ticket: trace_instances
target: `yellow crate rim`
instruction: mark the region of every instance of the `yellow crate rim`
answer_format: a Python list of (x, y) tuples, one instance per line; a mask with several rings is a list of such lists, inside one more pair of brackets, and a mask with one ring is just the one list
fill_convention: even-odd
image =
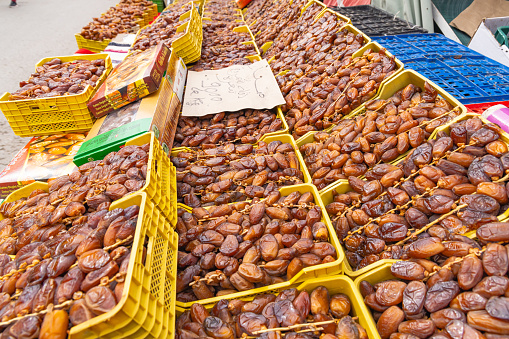
[[(93, 89), (94, 92), (89, 96), (92, 97), (95, 92), (101, 85), (113, 68), (110, 56), (106, 53), (100, 53), (96, 54), (82, 54), (66, 56), (61, 56), (49, 57), (41, 59), (35, 66), (35, 70), (39, 66), (56, 58), (60, 59), (64, 62), (79, 60), (90, 60), (105, 59), (105, 69), (103, 73), (100, 78), (99, 78), (95, 87), (89, 85), (85, 86), (85, 88), (81, 93), (63, 96), (56, 97), (52, 97), (52, 99), (65, 97), (66, 98), (77, 98), (84, 95), (89, 89)], [(37, 98), (18, 100), (9, 100), (5, 99), (11, 94), (9, 92), (5, 92), (0, 98), (0, 104), (7, 101), (10, 102), (30, 102), (41, 101), (45, 98)]]
[[(336, 275), (332, 276), (311, 279), (299, 285), (293, 287), (300, 291), (306, 291), (310, 292), (317, 287), (322, 286), (326, 287), (331, 295), (338, 293), (342, 293), (347, 295), (351, 301), (353, 314), (358, 317), (358, 322), (367, 331), (368, 338), (373, 339), (378, 335), (374, 321), (370, 318), (370, 314), (369, 310), (365, 304), (359, 290), (351, 279), (344, 275)], [(260, 293), (259, 294), (269, 293), (276, 294), (287, 288), (282, 288)], [(187, 310), (187, 309), (176, 306), (177, 317)], [(252, 301), (255, 295), (254, 295), (240, 299), (244, 301)], [(209, 311), (214, 304), (204, 305)], [(228, 296), (224, 296), (226, 300), (229, 300)]]
[[(243, 298), (278, 289), (285, 289), (296, 284), (309, 279), (307, 276), (314, 276), (314, 278), (321, 278), (330, 275), (339, 274), (340, 270), (339, 266), (344, 259), (344, 252), (322, 202), (317, 191), (315, 186), (310, 184), (299, 184), (278, 189), (283, 197), (295, 191), (302, 193), (311, 192), (314, 196), (316, 205), (320, 206), (322, 213), (322, 220), (326, 225), (329, 232), (329, 242), (336, 248), (337, 258), (334, 262), (330, 263), (321, 264), (304, 268), (295, 276), (291, 280), (284, 282), (250, 290), (233, 293), (228, 295), (199, 300), (198, 301), (185, 303), (177, 301), (176, 306), (182, 308), (189, 308), (192, 304), (197, 303), (204, 305), (213, 304), (222, 299), (236, 299)], [(188, 210), (190, 208), (184, 205)]]

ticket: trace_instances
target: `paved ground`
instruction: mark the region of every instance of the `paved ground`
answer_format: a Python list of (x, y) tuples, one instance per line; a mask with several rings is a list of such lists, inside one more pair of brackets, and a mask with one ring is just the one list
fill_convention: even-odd
[[(18, 0), (18, 6), (13, 8), (8, 7), (10, 0), (0, 0), (0, 93), (18, 88), (19, 81), (27, 79), (34, 70), (34, 65), (43, 57), (68, 55), (73, 54), (77, 49), (74, 34), (80, 31), (82, 27), (94, 17), (98, 16), (108, 8), (116, 4), (119, 0)], [(4, 116), (0, 113), (0, 171), (7, 165), (15, 153), (27, 143), (30, 138), (22, 138), (15, 136), (6, 121)]]

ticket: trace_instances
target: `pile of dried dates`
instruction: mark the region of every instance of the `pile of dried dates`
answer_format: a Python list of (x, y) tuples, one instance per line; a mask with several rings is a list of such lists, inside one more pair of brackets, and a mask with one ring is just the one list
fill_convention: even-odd
[[(311, 338), (332, 339), (368, 339), (367, 332), (351, 316), (352, 305), (348, 296), (341, 293), (330, 295), (328, 289), (322, 285), (309, 292), (305, 290), (299, 292), (296, 288), (284, 290), (277, 295), (271, 294), (265, 294), (257, 295), (252, 301), (232, 300), (228, 301), (223, 299), (214, 305), (210, 312), (202, 305), (197, 303), (193, 304), (190, 310), (183, 313), (176, 321), (177, 339), (209, 338), (222, 339), (228, 339), (243, 338), (247, 336), (263, 339), (306, 339)], [(312, 325), (323, 322), (330, 322), (322, 325)]]
[(387, 100), (376, 100), (372, 103), (368, 103), (366, 112), (353, 118), (340, 120), (337, 125), (329, 132), (318, 132), (313, 136), (314, 142), (301, 145), (300, 150), (315, 185), (320, 190), (340, 179), (346, 179), (350, 176), (362, 176), (371, 168), (380, 162), (389, 163), (406, 153), (410, 149), (416, 148), (427, 140), (436, 128), (450, 121), (461, 113), (458, 108), (454, 109), (446, 100), (437, 95), (436, 91), (426, 82), (423, 90), (411, 84), (396, 93)]
[[(250, 26), (261, 16), (272, 9), (274, 5), (274, 2), (267, 0), (259, 0), (257, 1), (252, 1), (248, 3), (244, 9), (245, 13), (243, 15), (246, 22)], [(282, 1), (285, 2), (287, 1)]]
[[(366, 303), (373, 311), (378, 331), (382, 339), (453, 338), (485, 338), (489, 339), (506, 338), (509, 331), (509, 279), (508, 275), (509, 263), (508, 255), (509, 245), (509, 222), (483, 224), (476, 232), (478, 241), (470, 239), (458, 246), (448, 248), (427, 242), (425, 238), (418, 240), (422, 243), (414, 246), (413, 250), (420, 253), (420, 259), (397, 262), (389, 269), (393, 276), (399, 279), (378, 281), (374, 286), (366, 281), (362, 281), (360, 287)], [(432, 260), (425, 259), (432, 254)]]
[(378, 52), (367, 49), (362, 56), (354, 58), (346, 57), (338, 61), (334, 61), (330, 66), (322, 65), (321, 70), (326, 72), (320, 73), (319, 67), (316, 70), (304, 63), (300, 72), (302, 76), (292, 82), (291, 89), (285, 97), (286, 103), (282, 108), (288, 123), (290, 130), (295, 138), (299, 138), (307, 132), (326, 129), (338, 123), (340, 119), (362, 104), (374, 97), (382, 81), (392, 75), (398, 69), (393, 57), (386, 56), (384, 49)]
[(281, 187), (303, 183), (304, 177), (300, 167), (299, 161), (291, 144), (274, 141), (267, 143), (260, 141), (256, 149), (250, 144), (235, 145), (230, 143), (197, 151), (181, 151), (170, 159), (177, 169), (177, 200), (191, 207), (218, 205), (255, 198), (262, 198), (268, 196), (272, 191), (276, 191)]
[[(12, 240), (3, 242), (0, 257), (1, 266), (0, 319), (5, 322), (17, 317), (23, 317), (3, 328), (1, 337), (16, 338), (66, 338), (69, 324), (74, 326), (107, 312), (117, 305), (122, 296), (124, 282), (117, 282), (117, 278), (126, 276), (130, 260), (131, 246), (136, 228), (139, 209), (136, 205), (123, 209), (119, 208), (108, 211), (109, 204), (103, 204), (96, 209), (89, 209), (77, 195), (65, 199), (55, 208), (50, 202), (51, 196), (59, 192), (63, 179), (57, 179), (50, 184), (49, 194), (37, 189), (27, 197), (11, 203), (4, 203), (0, 208), (6, 218), (0, 222), (0, 228), (3, 238)], [(57, 217), (62, 204), (67, 204), (64, 215), (57, 220), (53, 220), (53, 216)], [(38, 313), (52, 307), (58, 305), (59, 310), (42, 314)], [(48, 221), (48, 210), (54, 210), (52, 216)], [(45, 224), (39, 228), (38, 223)]]
[[(257, 21), (248, 22), (252, 31), (255, 36), (255, 40), (258, 46), (262, 47), (264, 43), (271, 41), (275, 41), (281, 32), (293, 22), (297, 20), (301, 14), (301, 10), (307, 2), (306, 0), (297, 0), (293, 1), (287, 0), (283, 1), (273, 2), (266, 6), (266, 10), (262, 13), (255, 14), (251, 8), (247, 10), (248, 18), (250, 13), (252, 14), (252, 18)], [(314, 4), (310, 7), (316, 7)]]
[(145, 50), (157, 45), (162, 41), (169, 47), (171, 47), (172, 42), (183, 35), (185, 33), (183, 32), (176, 33), (177, 28), (189, 21), (190, 17), (183, 20), (179, 21), (181, 15), (191, 10), (192, 6), (191, 3), (183, 4), (183, 2), (179, 2), (180, 6), (175, 8), (171, 11), (164, 12), (150, 25), (140, 30), (137, 36), (137, 38), (133, 45), (132, 50)]
[[(206, 2), (204, 10), (205, 14), (211, 20), (203, 20), (203, 40), (202, 45), (201, 58), (193, 67), (192, 71), (199, 71), (224, 68), (232, 65), (247, 64), (251, 62), (246, 56), (258, 55), (251, 36), (248, 32), (234, 32), (233, 28), (245, 25), (239, 13), (237, 4), (233, 1), (229, 2), (215, 0)], [(233, 19), (239, 20), (239, 22), (232, 20)], [(252, 42), (247, 45), (246, 42)]]
[(107, 39), (114, 39), (118, 34), (129, 32), (138, 27), (138, 22), (143, 21), (143, 15), (153, 3), (147, 0), (143, 0), (141, 1), (122, 1), (118, 4), (109, 8), (109, 9), (98, 18), (93, 18), (93, 21), (83, 27), (80, 34), (83, 38), (91, 40), (100, 41)]
[(277, 117), (277, 109), (267, 110), (246, 109), (234, 112), (223, 112), (216, 114), (199, 117), (190, 117), (180, 116), (175, 136), (174, 147), (196, 147), (201, 145), (208, 148), (214, 147), (219, 143), (229, 142), (247, 144), (254, 144), (264, 135), (282, 130), (283, 125), (282, 120)]
[(87, 85), (94, 87), (105, 70), (105, 59), (87, 60), (76, 60), (63, 63), (61, 59), (56, 58), (36, 68), (36, 72), (31, 75), (28, 81), (20, 81), (20, 88), (9, 96), (9, 100), (20, 100), (38, 98), (43, 98), (78, 94), (84, 91)]
[[(263, 56), (266, 59), (275, 58), (271, 63), (271, 68), (275, 74), (287, 70), (294, 70), (304, 64), (317, 65), (328, 59), (334, 60), (342, 57), (350, 50), (352, 53), (363, 45), (364, 38), (360, 38), (347, 44), (344, 40), (338, 38), (338, 34), (344, 35), (346, 33), (339, 33), (345, 24), (341, 19), (332, 12), (326, 12), (320, 18), (316, 18), (319, 13), (323, 10), (322, 6), (315, 3), (308, 7), (299, 18), (288, 25), (278, 36), (271, 46)], [(297, 78), (302, 75), (297, 71)], [(344, 50), (348, 47), (342, 54), (339, 50)]]
[[(81, 165), (76, 172), (48, 181), (48, 193), (37, 188), (26, 197), (15, 201), (3, 203), (0, 207), (4, 219), (0, 221), (0, 277), (0, 321), (11, 321), (3, 330), (2, 337), (11, 338), (66, 338), (69, 321), (73, 326), (109, 311), (120, 301), (124, 284), (119, 278), (126, 276), (140, 208), (136, 205), (109, 210), (112, 202), (142, 188), (146, 178), (149, 144), (141, 146), (126, 146), (119, 151), (110, 153), (102, 160)], [(57, 307), (45, 315), (38, 312), (53, 308), (52, 304)], [(19, 320), (11, 319), (24, 316)]]
[(379, 164), (366, 173), (366, 181), (353, 177), (347, 178), (353, 191), (334, 195), (334, 201), (326, 206), (340, 240), (344, 241), (347, 259), (353, 269), (359, 269), (382, 259), (401, 259), (416, 258), (411, 246), (417, 239), (423, 239), (436, 245), (437, 249), (444, 247), (452, 250), (458, 247), (455, 241), (462, 241), (464, 232), (477, 229), (484, 224), (498, 221), (497, 217), (507, 211), (509, 198), (508, 182), (509, 156), (507, 145), (500, 140), (500, 129), (497, 125), (483, 123), (478, 117), (451, 124), (449, 134), (442, 131), (433, 139), (413, 149), (399, 165)]
[(272, 191), (264, 200), (254, 199), (250, 202), (241, 202), (205, 208), (194, 208), (191, 213), (180, 209), (176, 228), (179, 235), (177, 290), (177, 301), (187, 302), (235, 293), (290, 280), (304, 268), (335, 261), (337, 257), (336, 249), (330, 242), (330, 234), (322, 216), (322, 210), (310, 192), (302, 193), (295, 192), (283, 197), (279, 191)]

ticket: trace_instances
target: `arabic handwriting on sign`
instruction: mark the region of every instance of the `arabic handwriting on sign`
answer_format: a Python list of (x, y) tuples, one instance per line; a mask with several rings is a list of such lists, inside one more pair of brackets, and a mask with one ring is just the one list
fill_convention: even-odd
[(265, 98), (265, 94), (257, 87), (258, 80), (260, 80), (263, 78), (262, 74), (258, 74), (262, 72), (258, 72), (258, 71), (262, 71), (265, 67), (262, 66), (254, 70), (252, 74), (254, 79), (255, 79), (254, 84), (257, 95), (261, 98)]
[[(199, 96), (205, 95), (209, 97), (211, 101), (222, 101), (221, 94), (217, 93), (219, 92), (219, 87), (221, 87), (221, 84), (217, 82), (213, 82), (209, 85), (207, 86), (202, 80), (201, 87), (192, 87), (190, 91), (191, 95), (195, 96), (196, 95), (201, 95)], [(198, 102), (195, 101), (192, 105), (196, 105), (203, 104), (203, 98), (198, 98), (201, 100)], [(196, 98), (191, 98), (194, 99)]]
[(195, 106), (203, 104), (203, 98), (193, 98), (190, 100), (186, 101), (186, 105), (189, 106)]
[(215, 82), (209, 83), (211, 84), (207, 86), (203, 80), (201, 83), (201, 87), (206, 88), (216, 88), (221, 86), (221, 83), (217, 82)]
[(237, 86), (238, 92), (237, 90), (237, 94), (238, 98), (242, 98), (247, 96), (249, 94), (249, 90), (248, 89), (244, 89), (241, 85)]

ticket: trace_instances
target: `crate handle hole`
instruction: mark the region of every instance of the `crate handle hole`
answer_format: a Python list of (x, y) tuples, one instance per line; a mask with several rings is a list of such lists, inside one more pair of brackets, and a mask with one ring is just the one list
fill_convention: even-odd
[(147, 251), (149, 243), (149, 238), (146, 234), (145, 236), (143, 249), (142, 264), (142, 265), (146, 267), (147, 253)]

